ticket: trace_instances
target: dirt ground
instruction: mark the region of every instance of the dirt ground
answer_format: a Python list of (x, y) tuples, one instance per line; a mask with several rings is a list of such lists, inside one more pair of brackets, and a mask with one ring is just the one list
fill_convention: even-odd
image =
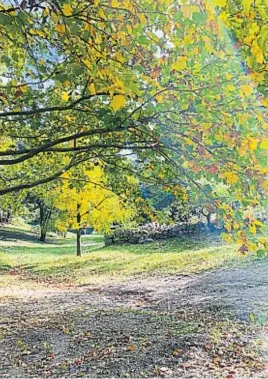
[(268, 262), (264, 260), (250, 265), (189, 276), (176, 275), (159, 277), (139, 277), (119, 283), (95, 287), (68, 287), (51, 283), (39, 283), (35, 290), (26, 290), (22, 286), (14, 293), (5, 293), (0, 310), (0, 357), (1, 377), (159, 377), (215, 377), (232, 378), (251, 377), (268, 378)]

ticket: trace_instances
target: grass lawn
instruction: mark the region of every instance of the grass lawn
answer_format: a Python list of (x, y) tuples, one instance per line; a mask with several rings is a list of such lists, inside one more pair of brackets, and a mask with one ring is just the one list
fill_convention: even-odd
[[(191, 371), (187, 377), (200, 377), (201, 372), (208, 375), (215, 371), (214, 377), (230, 377), (229, 371), (238, 373), (235, 377), (244, 377), (243, 373), (254, 374), (264, 369), (266, 351), (266, 337), (264, 333), (267, 305), (267, 262), (253, 262), (254, 257), (244, 257), (238, 254), (236, 246), (223, 244), (217, 237), (191, 240), (172, 239), (143, 245), (104, 246), (102, 236), (97, 235), (83, 236), (83, 257), (76, 257), (74, 234), (63, 240), (52, 236), (48, 244), (40, 243), (36, 235), (16, 230), (18, 238), (0, 229), (0, 292), (1, 314), (0, 341), (4, 347), (0, 366), (6, 377), (151, 377), (163, 377), (162, 367), (177, 377), (185, 377), (185, 367)], [(212, 269), (216, 271), (198, 276), (192, 274)], [(191, 277), (173, 276), (168, 274), (190, 274)]]
[(56, 279), (63, 278), (79, 285), (103, 283), (111, 280), (121, 280), (128, 277), (140, 274), (163, 275), (175, 273), (192, 273), (217, 268), (236, 263), (246, 261), (251, 258), (239, 256), (236, 245), (225, 245), (217, 239), (195, 239), (194, 241), (177, 239), (173, 239), (142, 245), (103, 246), (103, 236), (93, 234), (93, 235), (83, 237), (83, 254), (81, 258), (75, 257), (75, 240), (74, 236), (64, 239), (55, 239), (46, 244), (35, 241), (35, 246), (20, 245), (16, 246), (0, 246), (0, 270), (2, 278), (0, 284), (4, 285), (8, 272), (12, 269), (20, 269), (39, 276), (41, 278), (49, 276)]

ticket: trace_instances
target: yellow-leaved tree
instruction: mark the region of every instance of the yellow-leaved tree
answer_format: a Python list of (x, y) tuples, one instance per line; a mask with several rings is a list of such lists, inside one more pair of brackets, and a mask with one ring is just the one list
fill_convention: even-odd
[(52, 196), (54, 199), (54, 206), (62, 212), (61, 216), (57, 222), (58, 229), (62, 231), (72, 228), (76, 230), (77, 238), (77, 256), (81, 256), (82, 251), (81, 246), (81, 232), (83, 228), (90, 227), (99, 232), (104, 233), (109, 232), (110, 228), (113, 223), (121, 224), (131, 220), (135, 216), (135, 211), (133, 207), (129, 205), (123, 197), (116, 194), (108, 187), (108, 181), (103, 169), (99, 166), (88, 169), (83, 169), (79, 180), (72, 171), (62, 175), (63, 182), (62, 186), (58, 188)]

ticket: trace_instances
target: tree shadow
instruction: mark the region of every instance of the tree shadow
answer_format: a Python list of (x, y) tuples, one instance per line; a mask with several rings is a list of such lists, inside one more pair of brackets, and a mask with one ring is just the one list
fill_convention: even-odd
[(18, 240), (32, 242), (36, 242), (40, 243), (40, 241), (38, 235), (32, 234), (34, 233), (13, 229), (1, 228), (0, 231), (0, 241), (12, 241), (14, 242)]
[(52, 238), (47, 238), (46, 242), (44, 242), (40, 241), (40, 236), (37, 234), (33, 232), (28, 231), (24, 231), (20, 229), (4, 227), (0, 227), (0, 241), (14, 242), (21, 241), (29, 242), (34, 243), (46, 245), (53, 244), (57, 241)]

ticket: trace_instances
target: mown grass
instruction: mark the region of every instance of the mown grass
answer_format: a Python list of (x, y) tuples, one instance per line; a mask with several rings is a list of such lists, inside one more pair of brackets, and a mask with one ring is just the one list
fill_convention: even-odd
[(42, 248), (25, 246), (0, 247), (0, 269), (3, 274), (14, 268), (24, 269), (41, 277), (51, 276), (68, 278), (80, 285), (118, 280), (135, 275), (144, 274), (156, 275), (160, 274), (187, 273), (199, 272), (205, 270), (214, 269), (240, 261), (248, 259), (239, 256), (236, 245), (223, 245), (218, 239), (209, 239), (181, 240), (176, 238), (144, 245), (103, 246), (103, 236), (93, 235), (83, 237), (84, 248), (82, 258), (75, 257), (75, 237), (53, 241), (53, 246), (48, 245), (44, 247), (42, 243)]

